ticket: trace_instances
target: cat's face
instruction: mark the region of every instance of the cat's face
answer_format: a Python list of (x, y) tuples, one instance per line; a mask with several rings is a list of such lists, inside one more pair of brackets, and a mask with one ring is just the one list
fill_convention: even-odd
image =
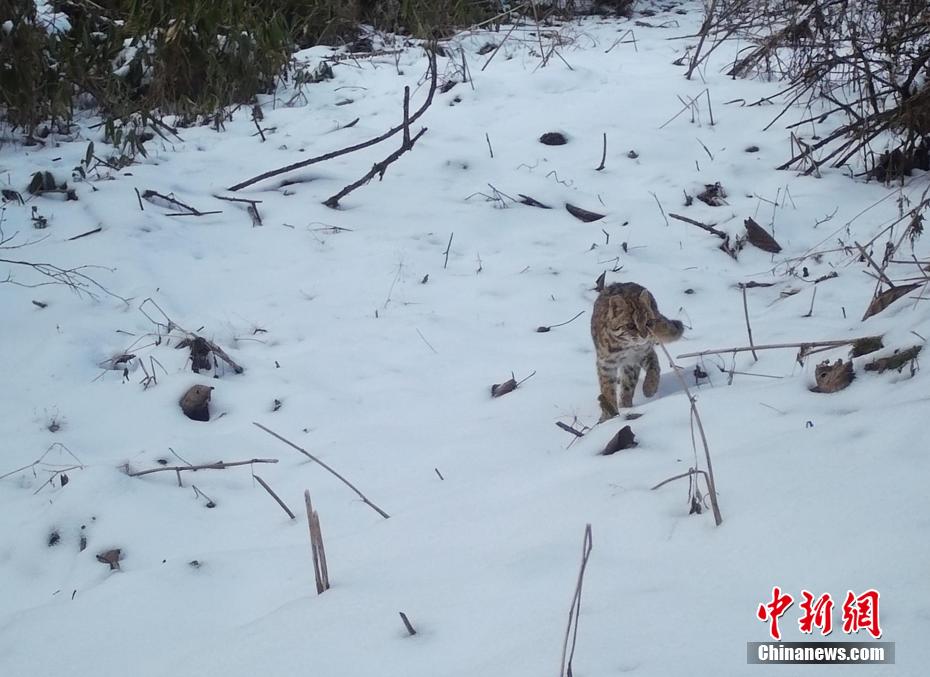
[(620, 295), (612, 296), (609, 301), (608, 325), (612, 332), (622, 335), (633, 343), (644, 343), (656, 341), (665, 342), (674, 341), (682, 336), (684, 329), (683, 322), (676, 320), (670, 320), (658, 312), (656, 301), (648, 290), (643, 289), (637, 296)]

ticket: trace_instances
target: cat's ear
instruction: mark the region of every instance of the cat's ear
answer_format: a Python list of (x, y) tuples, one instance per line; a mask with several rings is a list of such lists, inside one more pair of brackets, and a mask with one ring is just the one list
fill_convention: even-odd
[(643, 289), (639, 296), (638, 302), (641, 307), (654, 311), (657, 307), (656, 301), (651, 293), (647, 289)]
[(629, 313), (626, 300), (621, 295), (611, 295), (608, 300), (608, 319), (612, 322), (623, 322)]
[(635, 304), (635, 308), (633, 314), (633, 321), (640, 336), (646, 338), (651, 335), (653, 322), (655, 318), (655, 314), (653, 310), (654, 299), (648, 290), (643, 290)]

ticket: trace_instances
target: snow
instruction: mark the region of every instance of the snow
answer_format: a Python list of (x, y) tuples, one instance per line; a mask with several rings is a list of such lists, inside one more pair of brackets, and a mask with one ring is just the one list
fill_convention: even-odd
[[(43, 197), (5, 205), (3, 231), (30, 239), (32, 207), (49, 220), (43, 241), (0, 256), (77, 266), (120, 297), (79, 298), (61, 286), (2, 287), (1, 475), (31, 463), (58, 442), (80, 460), (63, 488), (49, 474), (78, 461), (56, 445), (35, 468), (0, 478), (0, 672), (5, 675), (290, 675), (556, 675), (587, 522), (594, 529), (573, 666), (575, 675), (784, 674), (787, 668), (746, 665), (745, 643), (769, 638), (755, 611), (777, 585), (794, 595), (880, 591), (883, 640), (897, 642), (897, 667), (858, 666), (856, 675), (921, 675), (926, 671), (928, 533), (925, 372), (863, 373), (839, 394), (810, 393), (815, 363), (848, 355), (844, 347), (797, 362), (791, 349), (678, 360), (688, 374), (700, 362), (711, 378), (693, 389), (710, 444), (724, 522), (716, 528), (709, 512), (689, 516), (684, 481), (649, 489), (694, 464), (688, 401), (665, 358), (658, 396), (636, 399), (637, 420), (598, 422), (597, 384), (588, 325), (595, 278), (637, 281), (652, 290), (662, 311), (688, 327), (671, 354), (748, 344), (738, 282), (774, 282), (748, 291), (748, 308), (757, 345), (885, 334), (885, 353), (922, 342), (930, 328), (930, 309), (911, 295), (861, 323), (875, 284), (854, 252), (835, 251), (805, 262), (807, 279), (785, 275), (792, 257), (869, 240), (921, 198), (925, 176), (888, 188), (827, 170), (820, 179), (774, 170), (790, 153), (784, 125), (761, 131), (781, 108), (740, 106), (776, 92), (778, 84), (731, 80), (720, 73), (733, 53), (722, 47), (700, 77), (688, 82), (675, 61), (702, 20), (699, 6), (686, 2), (686, 13), (660, 12), (645, 26), (590, 18), (559, 28), (565, 43), (543, 68), (532, 29), (517, 29), (486, 68), (476, 50), (502, 34), (464, 34), (438, 63), (444, 79), (460, 68), (462, 48), (474, 80), (442, 93), (412, 131), (429, 127), (414, 149), (333, 210), (320, 204), (395, 149), (400, 138), (231, 193), (225, 188), (254, 174), (368, 139), (399, 123), (403, 86), (410, 85), (414, 110), (426, 94), (423, 50), (334, 63), (335, 79), (308, 86), (293, 108), (289, 91), (263, 102), (265, 143), (244, 108), (224, 128), (181, 128), (179, 140), (148, 142), (149, 158), (118, 172), (103, 169), (76, 185), (79, 202)], [(94, 140), (98, 156), (109, 151), (88, 117), (79, 142), (0, 147), (0, 173), (22, 194), (33, 172), (49, 170), (64, 180)], [(138, 308), (149, 297), (176, 322), (224, 347), (246, 372), (193, 375), (175, 341), (153, 345), (155, 326)], [(662, 214), (661, 207), (739, 235), (746, 216), (771, 230), (784, 249), (774, 256), (748, 246), (736, 262), (718, 250), (718, 238)], [(302, 498), (308, 488), (320, 516), (333, 588), (316, 595)], [(261, 422), (331, 465), (391, 516), (385, 521), (327, 471), (251, 424)], [(192, 472), (126, 476), (132, 468), (275, 457), (279, 463)], [(184, 419), (176, 400), (196, 382), (214, 386), (211, 423)], [(170, 217), (171, 209), (138, 200), (134, 189), (159, 191), (215, 215)], [(683, 198), (718, 180), (728, 192), (727, 207), (683, 206)], [(640, 446), (606, 458), (597, 453), (628, 422)], [(259, 200), (263, 226), (253, 227), (244, 205), (219, 201), (214, 194)], [(98, 365), (123, 351), (137, 354), (127, 377)], [(493, 187), (509, 196), (529, 195), (554, 209), (487, 200)], [(492, 400), (490, 385), (536, 372), (513, 393)], [(780, 621), (784, 640), (799, 640), (797, 602)], [(295, 513), (292, 522), (250, 475), (260, 474)], [(562, 209), (566, 201), (607, 216), (584, 224)], [(121, 547), (121, 570), (113, 572), (94, 555)], [(567, 146), (542, 146), (536, 139), (547, 130), (566, 133)], [(554, 423), (594, 428), (577, 442)], [(151, 356), (158, 361), (157, 385), (141, 386)], [(664, 124), (683, 108), (679, 97), (695, 97), (697, 109)], [(567, 320), (583, 309), (585, 315), (545, 334), (534, 329)], [(312, 62), (331, 53), (317, 47), (297, 56)], [(14, 282), (42, 282), (14, 265)], [(406, 612), (419, 634), (408, 638), (399, 611)], [(637, 41), (608, 47), (631, 28)], [(607, 133), (606, 169), (596, 170)], [(913, 253), (926, 260), (927, 244), (919, 239)], [(811, 281), (835, 270), (839, 277), (815, 285)], [(210, 510), (191, 485), (217, 503)], [(837, 669), (805, 666), (812, 676)]]

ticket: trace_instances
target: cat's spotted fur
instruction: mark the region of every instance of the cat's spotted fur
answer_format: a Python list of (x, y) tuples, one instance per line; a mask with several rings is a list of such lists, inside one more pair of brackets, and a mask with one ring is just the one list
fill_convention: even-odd
[[(601, 393), (599, 397), (602, 413), (601, 421), (617, 415), (620, 407), (627, 408), (632, 406), (633, 395), (641, 370), (646, 370), (642, 393), (651, 398), (658, 389), (660, 369), (654, 346), (657, 342), (667, 343), (681, 338), (684, 328), (681, 321), (668, 319), (658, 311), (655, 299), (647, 289), (635, 283), (615, 283), (603, 288), (595, 301), (591, 322), (591, 329), (597, 356), (597, 367)], [(617, 396), (617, 383), (620, 387), (619, 407)]]

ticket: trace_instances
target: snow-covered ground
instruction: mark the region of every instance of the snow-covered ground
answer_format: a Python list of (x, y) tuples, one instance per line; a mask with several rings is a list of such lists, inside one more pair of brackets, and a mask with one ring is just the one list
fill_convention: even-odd
[[(712, 451), (723, 521), (717, 528), (710, 513), (688, 516), (687, 481), (649, 488), (695, 464), (688, 400), (664, 356), (660, 393), (648, 401), (637, 391), (636, 448), (606, 457), (597, 454), (626, 421), (598, 423), (597, 382), (588, 324), (597, 276), (651, 288), (662, 311), (688, 327), (674, 354), (748, 344), (739, 282), (775, 283), (747, 290), (748, 311), (756, 344), (838, 339), (884, 333), (886, 350), (920, 344), (930, 331), (930, 308), (915, 292), (862, 323), (876, 283), (854, 251), (829, 251), (785, 274), (792, 257), (869, 241), (925, 190), (925, 176), (915, 176), (902, 188), (856, 182), (834, 170), (819, 179), (774, 170), (791, 152), (784, 125), (761, 131), (780, 108), (742, 106), (777, 91), (778, 84), (731, 80), (720, 72), (734, 52), (727, 46), (690, 82), (676, 64), (702, 17), (699, 5), (687, 3), (636, 23), (592, 18), (555, 28), (563, 43), (543, 68), (533, 28), (516, 30), (486, 68), (478, 49), (506, 33), (463, 35), (439, 61), (440, 80), (452, 78), (464, 55), (473, 79), (441, 94), (414, 127), (428, 132), (377, 181), (346, 197), (337, 211), (320, 203), (396, 149), (400, 138), (231, 193), (225, 188), (255, 174), (368, 139), (399, 123), (404, 84), (416, 109), (425, 97), (427, 60), (421, 49), (334, 64), (335, 79), (307, 87), (295, 106), (264, 101), (264, 143), (244, 108), (219, 133), (208, 127), (180, 129), (181, 140), (148, 142), (149, 158), (118, 172), (104, 169), (76, 185), (77, 203), (50, 196), (5, 204), (3, 230), (40, 243), (0, 253), (0, 258), (103, 267), (84, 271), (119, 297), (79, 298), (62, 286), (1, 287), (0, 483), (0, 675), (245, 677), (254, 675), (556, 676), (587, 523), (593, 530), (573, 666), (575, 676), (845, 674), (845, 668), (746, 665), (746, 642), (769, 639), (755, 612), (776, 584), (799, 600), (780, 620), (783, 638), (797, 641), (801, 589), (834, 596), (834, 640), (842, 640), (840, 609), (846, 591), (879, 590), (882, 640), (897, 642), (896, 666), (856, 666), (855, 675), (923, 675), (930, 663), (928, 459), (926, 438), (927, 372), (863, 372), (839, 394), (811, 393), (815, 363), (848, 355), (847, 347), (812, 356), (800, 367), (791, 349), (677, 360), (689, 375), (698, 363), (710, 376), (693, 388)], [(35, 170), (68, 178), (92, 139), (100, 156), (107, 148), (90, 118), (78, 140), (30, 148), (7, 141), (0, 149), (2, 184), (23, 193)], [(176, 323), (215, 342), (246, 369), (194, 375), (175, 337), (153, 346), (149, 298)], [(664, 214), (677, 213), (739, 235), (748, 216), (774, 233), (784, 250), (776, 256), (748, 246), (735, 261), (718, 249), (720, 239)], [(316, 595), (303, 497), (309, 488), (320, 516), (332, 588)], [(251, 424), (266, 425), (331, 465), (391, 516), (385, 520), (324, 469)], [(196, 382), (215, 387), (209, 424), (185, 419), (176, 402)], [(278, 463), (191, 472), (127, 476), (128, 469), (273, 458)], [(138, 199), (134, 189), (159, 191), (213, 215), (169, 217), (176, 210)], [(728, 193), (724, 207), (683, 201), (718, 180)], [(258, 200), (263, 225), (254, 227), (244, 204), (220, 201), (215, 194)], [(254, 479), (254, 469), (298, 515), (291, 521)], [(492, 400), (489, 388), (511, 376), (528, 379), (514, 392)], [(127, 376), (99, 365), (124, 352), (135, 353)], [(563, 209), (566, 202), (607, 216), (585, 224)], [(20, 284), (42, 282), (23, 266), (0, 264)], [(526, 194), (554, 208), (545, 210), (494, 198)], [(113, 547), (123, 552), (118, 572), (95, 558)], [(563, 131), (567, 145), (544, 146), (538, 136)], [(144, 389), (141, 363), (157, 368), (157, 383)], [(593, 429), (577, 441), (555, 423)], [(33, 209), (48, 220), (47, 230), (33, 230)], [(896, 279), (914, 275), (915, 266), (888, 269)], [(318, 47), (300, 55), (310, 62), (331, 52)], [(595, 172), (607, 133), (606, 168)], [(690, 96), (697, 105), (669, 123)], [(52, 472), (71, 465), (66, 486)], [(407, 637), (401, 610), (419, 633)]]

